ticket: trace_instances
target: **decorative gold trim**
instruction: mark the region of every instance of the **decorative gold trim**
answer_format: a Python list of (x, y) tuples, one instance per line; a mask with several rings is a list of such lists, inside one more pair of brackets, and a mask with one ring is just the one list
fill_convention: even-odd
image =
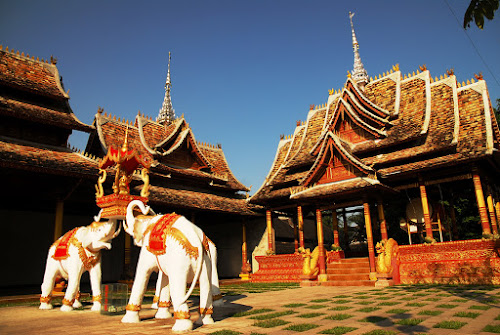
[(159, 301), (158, 304), (158, 308), (168, 308), (172, 306), (172, 303), (169, 301), (163, 302), (165, 301)]
[(51, 301), (52, 300), (52, 296), (50, 295), (46, 296), (40, 296), (40, 303), (45, 303), (49, 304)]
[(128, 311), (135, 311), (137, 312), (141, 310), (141, 306), (139, 305), (131, 304), (127, 304), (126, 309)]
[(174, 311), (174, 317), (176, 320), (185, 319), (190, 319), (190, 312), (188, 311)]
[(102, 300), (102, 296), (100, 295), (96, 295), (98, 296), (93, 296), (92, 299), (93, 302), (101, 302)]
[(99, 260), (100, 258), (100, 254), (97, 254), (97, 256), (87, 256), (87, 254), (81, 243), (74, 236), (70, 239), (70, 243), (77, 247), (79, 256), (84, 266), (87, 271), (91, 269)]
[(213, 314), (213, 308), (201, 308), (200, 306), (199, 311), (200, 315), (209, 315)]
[(159, 299), (159, 298), (160, 297), (155, 295), (153, 299), (153, 303), (158, 303)]
[(75, 300), (80, 300), (81, 296), (81, 292), (77, 292), (76, 297), (75, 295)]
[(63, 298), (62, 303), (64, 305), (68, 306), (72, 306), (74, 302), (74, 299), (72, 300), (71, 301), (65, 298)]

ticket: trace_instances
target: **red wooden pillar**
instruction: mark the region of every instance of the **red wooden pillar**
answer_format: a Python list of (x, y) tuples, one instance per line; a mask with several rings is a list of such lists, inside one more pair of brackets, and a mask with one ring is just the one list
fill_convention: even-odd
[(386, 225), (386, 221), (384, 213), (383, 204), (381, 200), (379, 200), (377, 204), (377, 207), (380, 224), (381, 236), (382, 240), (387, 240), (388, 238), (387, 228)]
[(372, 231), (370, 211), (369, 204), (365, 199), (363, 204), (364, 210), (364, 215), (367, 238), (369, 256), (370, 270), (370, 279), (372, 280), (376, 280), (375, 254), (374, 247)]
[(488, 185), (487, 190), (487, 202), (489, 215), (490, 217), (493, 234), (498, 234), (497, 219), (496, 220), (494, 201), (491, 189)]
[(297, 211), (299, 236), (299, 246), (302, 248), (304, 248), (304, 238), (303, 223), (303, 219), (302, 206), (297, 206)]
[(473, 169), (472, 173), (477, 203), (483, 232), (483, 234), (491, 234), (490, 225), (486, 208), (484, 196), (482, 188), (481, 180), (479, 175), (477, 169)]
[(320, 209), (316, 209), (317, 232), (318, 244), (319, 258), (318, 262), (319, 266), (319, 271), (318, 280), (321, 281), (326, 281), (326, 265), (324, 245), (324, 241), (323, 230), (321, 210)]
[(334, 243), (335, 245), (339, 245), (339, 238), (338, 225), (338, 221), (336, 209), (333, 209), (332, 212), (332, 226), (334, 238)]
[(270, 253), (274, 253), (273, 242), (273, 234), (272, 229), (273, 231), (272, 222), (272, 214), (270, 210), (266, 210), (266, 219), (267, 227), (268, 247), (268, 252)]
[(424, 220), (426, 233), (426, 237), (433, 239), (433, 236), (431, 223), (430, 214), (427, 195), (425, 186), (422, 180), (423, 179), (419, 179), (419, 186), (421, 197), (422, 207), (424, 216)]

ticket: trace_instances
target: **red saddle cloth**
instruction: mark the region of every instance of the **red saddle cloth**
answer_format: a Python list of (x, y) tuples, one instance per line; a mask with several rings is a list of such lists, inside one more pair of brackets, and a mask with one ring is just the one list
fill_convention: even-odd
[(165, 240), (166, 238), (171, 226), (181, 215), (174, 213), (163, 215), (157, 222), (156, 222), (152, 228), (150, 235), (149, 240), (148, 250), (152, 253), (156, 255), (161, 255), (165, 253), (165, 247), (166, 249)]
[(55, 242), (56, 248), (54, 255), (52, 257), (56, 260), (62, 260), (68, 258), (69, 254), (68, 253), (69, 246), (71, 242), (71, 240), (76, 233), (78, 229), (79, 228), (74, 228), (74, 229), (70, 231), (65, 234)]

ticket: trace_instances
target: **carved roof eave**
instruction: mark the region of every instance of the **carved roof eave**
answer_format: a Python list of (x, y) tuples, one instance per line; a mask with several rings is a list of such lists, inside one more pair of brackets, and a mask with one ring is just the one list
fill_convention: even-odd
[(355, 83), (353, 82), (351, 78), (348, 78), (345, 86), (345, 87), (349, 86), (347, 84), (349, 83), (353, 84), (351, 86), (353, 87), (356, 92), (358, 97), (360, 97), (363, 101), (364, 102), (372, 107), (383, 115), (384, 115), (390, 118), (395, 116), (394, 114), (389, 111), (382, 108), (374, 103), (368, 99)]
[(331, 138), (335, 147), (341, 154), (344, 158), (360, 170), (366, 174), (375, 174), (375, 170), (369, 166), (366, 165), (353, 155), (346, 149), (342, 143), (341, 139), (332, 132), (330, 130), (325, 136), (323, 140), (322, 145), (318, 153), (317, 150), (317, 158), (311, 168), (309, 173), (298, 183), (302, 185), (311, 180), (316, 173), (317, 173), (322, 161), (328, 145), (328, 139)]
[[(308, 187), (302, 190), (296, 192), (290, 195), (290, 200), (296, 200), (303, 199), (311, 197), (318, 197), (318, 195), (315, 196), (309, 195), (313, 192), (317, 192), (322, 190), (320, 189), (327, 189), (333, 186), (338, 185), (347, 184), (355, 182), (362, 182), (365, 184), (360, 188), (372, 187), (376, 187), (396, 193), (397, 191), (386, 185), (381, 183), (379, 180), (368, 177), (357, 177), (353, 178), (314, 186), (312, 187)], [(348, 190), (353, 192), (353, 189)], [(319, 196), (324, 196), (323, 194)]]
[(99, 140), (99, 142), (105, 154), (107, 153), (108, 149), (105, 139), (105, 137), (103, 133), (102, 126), (105, 123), (109, 121), (101, 114), (100, 113), (96, 113), (95, 115), (95, 119), (94, 123), (96, 128)]
[[(381, 125), (390, 126), (394, 126), (392, 125), (394, 124), (389, 121), (389, 115), (387, 115), (385, 119), (373, 113), (365, 108), (359, 101), (353, 93), (346, 89), (344, 91), (354, 103), (361, 112), (368, 118)], [(345, 101), (344, 97), (340, 98)]]
[(197, 145), (193, 134), (190, 128), (181, 131), (175, 145), (170, 148), (166, 152), (161, 152), (158, 150), (155, 151), (155, 155), (165, 157), (171, 154), (180, 148), (182, 144), (187, 141), (191, 144), (192, 150), (203, 163), (206, 167), (212, 169), (213, 167), (208, 160), (199, 149)]
[(365, 122), (353, 111), (351, 106), (342, 98), (339, 98), (337, 104), (335, 113), (337, 114), (334, 119), (333, 123), (336, 123), (340, 114), (338, 111), (339, 108), (341, 103), (346, 109), (348, 113), (356, 124), (368, 132), (377, 137), (387, 137), (387, 134), (385, 130), (380, 130), (376, 128), (371, 126)]
[(186, 124), (186, 122), (184, 118), (179, 118), (181, 119), (177, 119), (173, 122), (176, 122), (176, 125), (174, 129), (163, 141), (159, 143), (155, 146), (155, 150), (157, 151), (158, 149), (163, 147), (173, 139), (178, 136), (182, 129), (182, 126)]

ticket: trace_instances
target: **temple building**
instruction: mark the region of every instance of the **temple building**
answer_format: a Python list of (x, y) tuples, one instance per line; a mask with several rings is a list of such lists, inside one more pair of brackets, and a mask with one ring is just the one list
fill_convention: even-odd
[[(281, 138), (269, 173), (259, 190), (248, 201), (266, 207), (268, 232), (272, 231), (273, 217), (287, 215), (296, 225), (297, 248), (303, 247), (303, 213), (316, 213), (319, 273), (317, 281), (327, 285), (355, 284), (347, 279), (356, 279), (359, 285), (377, 282), (376, 243), (382, 249), (389, 238), (399, 235), (400, 244), (398, 254), (392, 255), (399, 265), (394, 274), (400, 282), (473, 282), (480, 279), (469, 273), (489, 273), (479, 278), (485, 282), (500, 282), (494, 274), (500, 263), (492, 239), (480, 240), (481, 236), (489, 238), (498, 233), (497, 223), (500, 215), (499, 193), (500, 149), (500, 134), (486, 85), (481, 75), (460, 84), (452, 70), (434, 79), (424, 65), (409, 74), (403, 74), (397, 65), (382, 75), (369, 78), (361, 60), (351, 15), (350, 15), (354, 56), (354, 66), (341, 89), (331, 89), (326, 103), (310, 107), (305, 121), (298, 121), (294, 133)], [(453, 198), (465, 189), (474, 196), (479, 221), (458, 236)], [(292, 255), (274, 255), (272, 234), (268, 234), (268, 257), (259, 257), (269, 270), (254, 273), (255, 280), (269, 279), (287, 256), (290, 261), (289, 268), (300, 266), (299, 258)], [(352, 226), (348, 224), (353, 212), (359, 213), (365, 230), (364, 259), (349, 251)], [(342, 255), (324, 249), (324, 222), (326, 215), (334, 231), (334, 244), (338, 247), (343, 244)], [(356, 275), (338, 272), (339, 263), (350, 269), (359, 266)], [(390, 212), (395, 230), (388, 232), (386, 214)], [(300, 272), (290, 270), (286, 280), (299, 280)], [(466, 238), (468, 232), (477, 239), (469, 241), (456, 241)], [(433, 261), (446, 264), (439, 269)], [(339, 221), (343, 221), (343, 229), (339, 230)], [(464, 279), (456, 271), (466, 273)]]
[(67, 230), (76, 226), (87, 225), (96, 213), (96, 207), (93, 198), (93, 190), (98, 170), (96, 162), (91, 158), (68, 147), (68, 138), (74, 130), (90, 133), (94, 128), (78, 120), (70, 107), (68, 93), (64, 88), (56, 66), (56, 60), (52, 56), (50, 61), (42, 60), (0, 46), (0, 170), (2, 175), (4, 188), (0, 195), (0, 217), (4, 232), (1, 246), (3, 254), (10, 256), (2, 272), (0, 287), (39, 284), (43, 276), (47, 251), (50, 245)]
[[(178, 212), (196, 223), (216, 243), (219, 253), (220, 277), (237, 277), (242, 270), (242, 249), (244, 224), (251, 224), (255, 220), (263, 222), (263, 215), (257, 211), (259, 207), (246, 202), (248, 189), (231, 172), (221, 146), (198, 142), (184, 116), (176, 117), (171, 102), (170, 59), (165, 88), (165, 96), (156, 121), (140, 113), (132, 123), (112, 117), (99, 108), (92, 125), (85, 124), (77, 119), (69, 104), (69, 94), (64, 87), (53, 57), (48, 62), (0, 46), (0, 170), (4, 178), (4, 190), (0, 196), (0, 218), (5, 230), (1, 248), (4, 254), (15, 255), (7, 261), (0, 283), (0, 289), (5, 288), (39, 286), (43, 277), (47, 252), (51, 244), (65, 232), (75, 227), (89, 225), (100, 209), (96, 204), (96, 184), (100, 175), (99, 164), (110, 148), (120, 149), (125, 141), (145, 159), (151, 162), (149, 174), (149, 204), (158, 213)], [(113, 240), (113, 248), (103, 253), (103, 282), (132, 278), (137, 260), (138, 248), (134, 246), (129, 235), (123, 233)], [(69, 147), (68, 138), (74, 130), (89, 133), (87, 147), (83, 152)], [(140, 194), (142, 184), (140, 175), (134, 175), (130, 183), (130, 194)], [(109, 194), (111, 183), (104, 183)]]

